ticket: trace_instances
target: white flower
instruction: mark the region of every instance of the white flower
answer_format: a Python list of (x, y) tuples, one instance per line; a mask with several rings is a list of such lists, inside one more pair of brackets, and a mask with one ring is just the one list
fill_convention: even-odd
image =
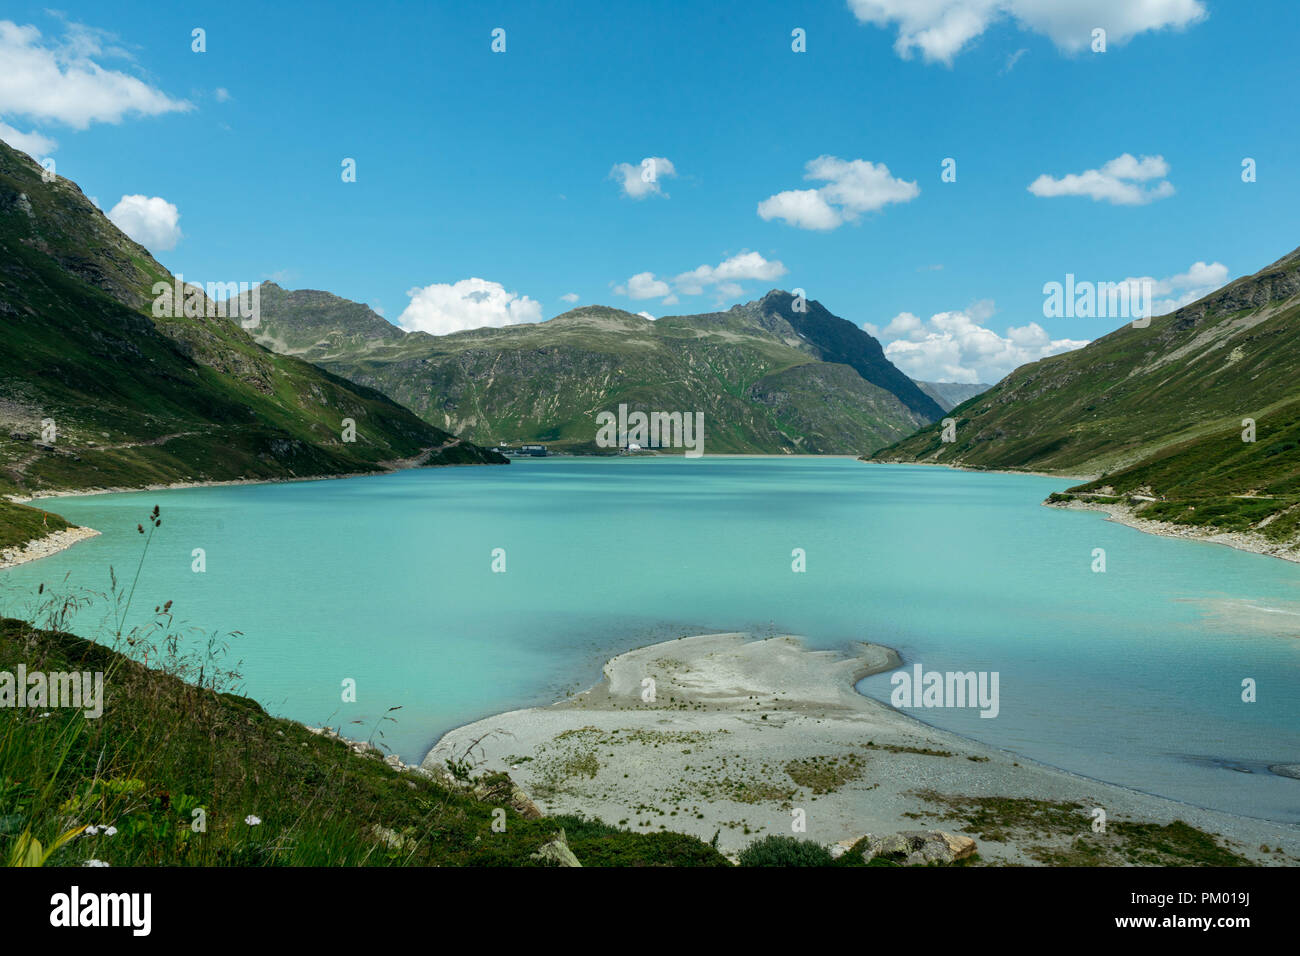
[(97, 825), (88, 825), (84, 831), (84, 835), (89, 836), (98, 835), (103, 828)]
[(261, 818), (251, 814), (245, 818), (245, 823), (250, 826), (256, 826), (261, 824)]
[(106, 826), (103, 831), (105, 836), (110, 837), (117, 834), (118, 831), (116, 827), (112, 826)]
[(111, 865), (106, 862), (94, 859), (84, 861), (83, 866), (90, 867), (108, 867)]

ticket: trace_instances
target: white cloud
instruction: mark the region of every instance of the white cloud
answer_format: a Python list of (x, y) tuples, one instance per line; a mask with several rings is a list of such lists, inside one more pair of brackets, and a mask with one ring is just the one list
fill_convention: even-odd
[(656, 317), (645, 311), (641, 311), (636, 314), (651, 321), (656, 321)]
[(542, 317), (541, 305), (536, 300), (507, 291), (498, 283), (478, 278), (468, 278), (449, 284), (433, 284), (408, 290), (410, 301), (399, 317), (396, 324), (410, 331), (422, 331), (437, 335), (484, 327), (498, 327), (540, 321)]
[(1141, 33), (1168, 28), (1181, 29), (1202, 20), (1207, 12), (1202, 0), (847, 0), (858, 21), (885, 28), (896, 26), (895, 53), (908, 60), (918, 49), (926, 61), (950, 64), (956, 55), (997, 21), (1011, 18), (1020, 28), (1045, 35), (1061, 50), (1072, 54), (1091, 47), (1093, 28), (1105, 28), (1108, 45), (1121, 45)]
[(581, 297), (575, 293), (568, 293), (561, 296), (561, 300), (570, 303), (576, 303)]
[(740, 296), (744, 291), (741, 282), (752, 280), (772, 281), (786, 274), (788, 270), (780, 260), (769, 260), (760, 254), (746, 250), (732, 256), (715, 265), (704, 264), (668, 280), (647, 271), (633, 276), (625, 282), (614, 286), (614, 293), (638, 300), (661, 297), (663, 305), (670, 306), (678, 304), (680, 295), (699, 295), (709, 292), (720, 301)]
[(623, 195), (635, 199), (643, 199), (653, 195), (668, 196), (661, 188), (661, 181), (665, 178), (672, 178), (677, 175), (674, 164), (665, 157), (645, 157), (639, 164), (621, 163), (614, 164), (608, 177), (619, 181)]
[(1034, 321), (1023, 327), (1009, 327), (1004, 337), (982, 325), (993, 313), (993, 302), (984, 299), (964, 310), (937, 313), (926, 320), (906, 311), (896, 316), (882, 330), (868, 324), (863, 328), (884, 342), (886, 357), (911, 377), (918, 380), (969, 383), (995, 383), (1020, 365), (1087, 345), (1087, 340), (1053, 339)]
[(773, 281), (788, 271), (780, 260), (767, 260), (760, 253), (745, 251), (723, 261), (716, 266), (702, 265), (675, 278), (674, 284), (678, 292), (688, 295), (698, 295), (703, 293), (707, 287), (717, 287), (719, 292), (728, 295), (738, 295), (742, 290), (738, 283), (745, 280)]
[(137, 194), (122, 196), (121, 200), (108, 212), (108, 218), (132, 239), (154, 252), (174, 249), (183, 236), (179, 224), (180, 215), (177, 206), (160, 197), (148, 197)]
[(763, 220), (782, 219), (790, 225), (809, 230), (832, 230), (842, 223), (840, 215), (825, 200), (818, 189), (783, 191), (759, 202), (758, 213)]
[(1152, 305), (1152, 315), (1164, 315), (1199, 299), (1225, 285), (1228, 279), (1227, 266), (1217, 261), (1210, 264), (1198, 260), (1184, 273), (1162, 279), (1150, 277), (1129, 277), (1124, 282), (1134, 284), (1145, 282), (1151, 283)]
[(58, 147), (56, 141), (35, 131), (25, 133), (5, 123), (0, 120), (0, 139), (14, 148), (27, 153), (34, 158), (44, 158)]
[(1108, 45), (1122, 45), (1141, 33), (1169, 28), (1182, 29), (1203, 20), (1208, 13), (1202, 0), (1011, 0), (1006, 5), (1021, 26), (1047, 36), (1063, 51), (1074, 53), (1090, 48), (1094, 28), (1106, 29)]
[(231, 99), (231, 95), (227, 89), (223, 87), (215, 89), (214, 96), (217, 101), (222, 103), (227, 102)]
[(791, 190), (778, 193), (760, 202), (757, 208), (759, 216), (765, 220), (780, 219), (793, 226), (813, 230), (831, 230), (846, 222), (856, 221), (863, 213), (877, 210), (890, 203), (908, 202), (921, 193), (917, 184), (892, 177), (887, 166), (858, 159), (848, 161), (824, 154), (806, 164), (805, 179), (827, 183), (817, 189)]
[(192, 103), (172, 98), (137, 77), (101, 66), (92, 57), (122, 57), (122, 49), (104, 45), (111, 34), (72, 24), (63, 40), (55, 43), (45, 42), (36, 26), (20, 26), (8, 20), (0, 22), (0, 107), (0, 115), (26, 117), (38, 123), (55, 122), (83, 130), (93, 122), (119, 123), (127, 115), (151, 116), (192, 109)]
[[(1170, 168), (1162, 156), (1142, 156), (1139, 160), (1127, 152), (1094, 170), (1087, 170), (1082, 173), (1066, 175), (1058, 179), (1043, 173), (1029, 185), (1028, 190), (1038, 197), (1082, 196), (1119, 205), (1142, 205), (1172, 195), (1176, 190), (1166, 178)], [(1151, 180), (1160, 180), (1150, 186), (1141, 185)]]
[(634, 275), (628, 279), (626, 283), (615, 286), (614, 293), (638, 300), (667, 296), (671, 290), (667, 282), (657, 278), (653, 273), (648, 271)]

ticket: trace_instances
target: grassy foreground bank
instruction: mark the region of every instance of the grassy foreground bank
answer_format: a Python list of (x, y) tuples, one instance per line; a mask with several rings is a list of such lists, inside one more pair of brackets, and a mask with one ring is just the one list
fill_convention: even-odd
[[(250, 699), (219, 690), (224, 676), (195, 661), (181, 662), (163, 640), (151, 646), (164, 666), (151, 669), (105, 646), (9, 618), (0, 620), (0, 670), (103, 672), (103, 717), (88, 720), (81, 710), (35, 707), (0, 707), (0, 861), (28, 854), (33, 838), (44, 851), (57, 846), (45, 865), (84, 865), (93, 859), (110, 865), (515, 866), (542, 865), (532, 855), (564, 828), (569, 846), (584, 865), (725, 865), (726, 860), (706, 843), (675, 833), (640, 835), (571, 817), (525, 819), (504, 801), (484, 800), (423, 774), (392, 769), (377, 755), (359, 755), (343, 741), (315, 733), (295, 722), (272, 717)], [(484, 779), (482, 790), (504, 782)], [(191, 683), (167, 670), (189, 673)]]

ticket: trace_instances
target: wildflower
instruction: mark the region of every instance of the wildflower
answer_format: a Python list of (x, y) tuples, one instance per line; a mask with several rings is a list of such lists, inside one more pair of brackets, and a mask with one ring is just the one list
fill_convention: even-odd
[(89, 859), (84, 862), (82, 866), (91, 867), (110, 867), (109, 863), (95, 859)]
[(255, 815), (251, 814), (245, 818), (245, 823), (250, 826), (256, 826), (262, 823), (261, 819)]

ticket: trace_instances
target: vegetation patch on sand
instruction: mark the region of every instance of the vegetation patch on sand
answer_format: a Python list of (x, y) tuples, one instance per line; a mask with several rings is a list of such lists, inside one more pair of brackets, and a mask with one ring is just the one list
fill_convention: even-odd
[(865, 765), (864, 759), (854, 752), (838, 756), (832, 755), (807, 757), (790, 761), (785, 768), (787, 774), (798, 785), (818, 795), (834, 792), (847, 783), (861, 776)]
[(1232, 850), (1219, 838), (1179, 820), (1164, 825), (1109, 819), (1100, 831), (1093, 830), (1093, 809), (1077, 802), (1004, 797), (966, 797), (942, 794), (932, 790), (921, 790), (917, 795), (940, 808), (932, 814), (917, 814), (959, 821), (961, 828), (989, 842), (1017, 842), (1028, 856), (1043, 864), (1058, 866), (1254, 866), (1250, 859)]

